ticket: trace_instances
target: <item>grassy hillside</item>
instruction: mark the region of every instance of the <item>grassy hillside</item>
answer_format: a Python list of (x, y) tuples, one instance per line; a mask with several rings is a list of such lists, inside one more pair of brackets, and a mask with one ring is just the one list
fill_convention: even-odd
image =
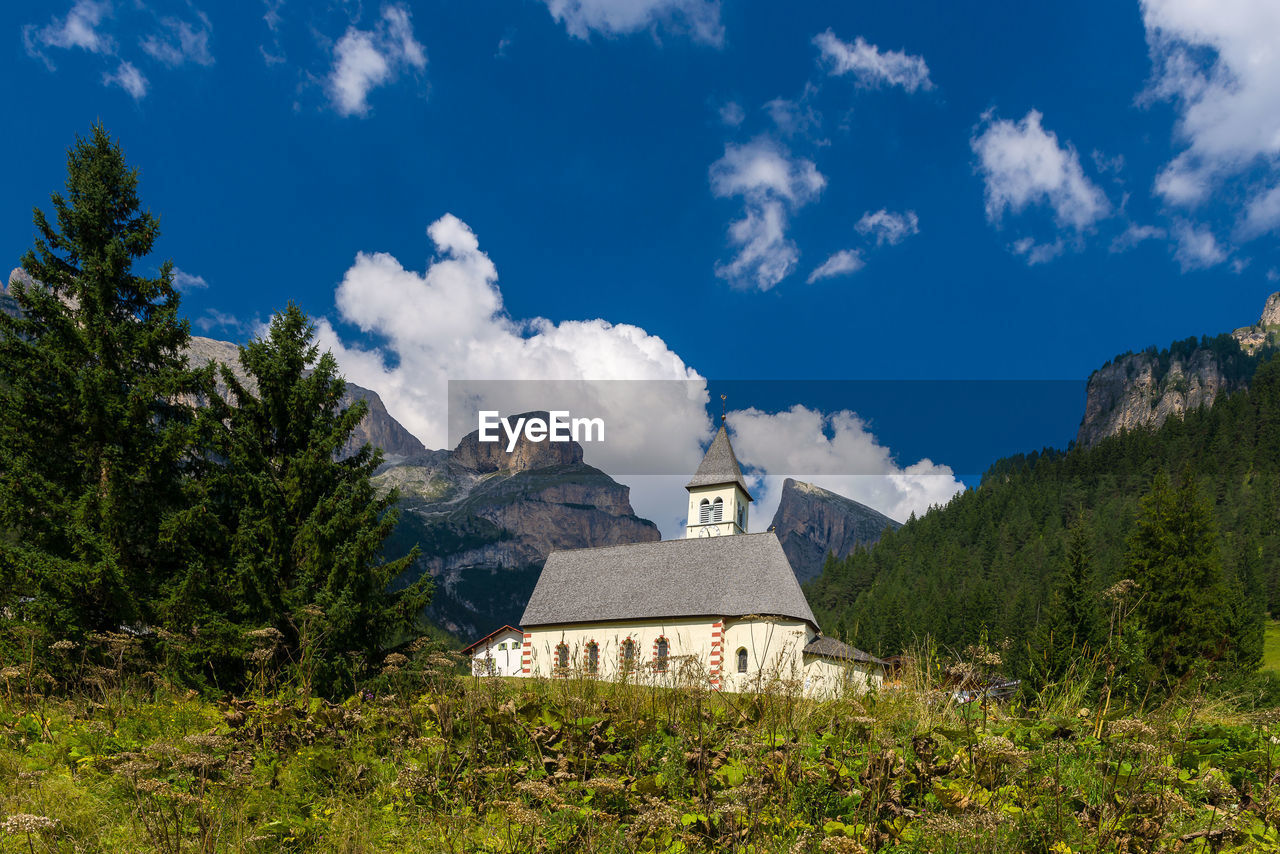
[(414, 659), (391, 657), (378, 687), (338, 704), (275, 693), (216, 702), (103, 672), (90, 695), (52, 697), (18, 665), (5, 668), (0, 713), (0, 851), (117, 852), (231, 851), (414, 852), (908, 852), (1231, 851), (1278, 850), (1275, 767), (1280, 766), (1280, 715), (1248, 715), (1186, 695), (1140, 718), (1086, 704), (1073, 689), (1045, 695), (1034, 707), (958, 706), (941, 684), (945, 669), (936, 661), (908, 672), (900, 686), (872, 695), (822, 703), (804, 701), (784, 684), (753, 695), (712, 694), (697, 684), (662, 690), (579, 679), (487, 681), (458, 676), (451, 657), (437, 652)]

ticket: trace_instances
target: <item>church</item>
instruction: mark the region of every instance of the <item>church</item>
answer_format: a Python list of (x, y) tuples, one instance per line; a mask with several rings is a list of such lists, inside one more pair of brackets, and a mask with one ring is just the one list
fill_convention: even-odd
[(672, 684), (705, 679), (714, 690), (745, 691), (786, 685), (801, 688), (807, 696), (830, 697), (879, 685), (884, 662), (822, 633), (775, 533), (747, 533), (751, 497), (723, 422), (687, 488), (688, 514), (684, 539), (551, 552), (522, 617), (521, 671), (524, 676), (626, 678), (650, 684)]

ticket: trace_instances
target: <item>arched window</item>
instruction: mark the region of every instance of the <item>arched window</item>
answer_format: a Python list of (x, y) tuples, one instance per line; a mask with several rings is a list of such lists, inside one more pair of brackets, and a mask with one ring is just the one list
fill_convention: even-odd
[(737, 671), (744, 674), (747, 672), (748, 662), (748, 654), (746, 648), (740, 648), (737, 652)]
[(593, 674), (598, 673), (599, 663), (599, 649), (598, 644), (594, 641), (587, 643), (586, 654), (586, 668), (588, 673)]
[(555, 667), (560, 670), (567, 670), (569, 663), (569, 647), (563, 642), (557, 645), (556, 650)]
[(629, 638), (622, 642), (620, 653), (621, 663), (624, 670), (629, 670), (633, 668), (635, 663), (635, 642)]
[(718, 523), (723, 521), (723, 509), (724, 503), (722, 498), (717, 497), (712, 506), (711, 522)]
[(706, 498), (700, 502), (699, 509), (699, 524), (708, 524), (711, 520), (711, 505)]
[(669, 641), (664, 637), (660, 637), (655, 644), (655, 667), (660, 672), (666, 672), (668, 668), (669, 658)]

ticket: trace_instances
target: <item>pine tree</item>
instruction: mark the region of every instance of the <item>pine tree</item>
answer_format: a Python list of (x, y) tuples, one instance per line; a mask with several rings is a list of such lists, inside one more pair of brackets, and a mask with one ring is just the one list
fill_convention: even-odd
[(175, 558), (160, 534), (171, 513), (181, 505), (185, 470), (197, 456), (191, 450), (192, 402), (208, 389), (212, 373), (188, 371), (183, 350), (189, 339), (188, 323), (178, 319), (179, 296), (173, 285), (172, 262), (163, 262), (154, 278), (134, 275), (133, 263), (150, 255), (159, 234), (158, 222), (139, 202), (137, 169), (128, 167), (120, 147), (99, 124), (72, 146), (67, 155), (66, 194), (51, 195), (56, 224), (35, 209), (36, 247), (21, 259), (27, 278), (11, 288), (21, 316), (0, 316), (0, 531), (0, 560), (10, 575), (8, 590), (24, 600), (26, 613), (52, 631), (75, 633), (152, 619), (156, 592), (175, 570)]
[(1169, 679), (1178, 679), (1200, 658), (1221, 659), (1229, 642), (1224, 612), (1230, 592), (1223, 580), (1217, 530), (1209, 505), (1200, 497), (1194, 478), (1185, 471), (1176, 487), (1162, 470), (1153, 481), (1151, 491), (1142, 499), (1140, 515), (1128, 540), (1126, 562), (1141, 597), (1137, 613), (1148, 638), (1148, 653), (1151, 663)]
[(318, 354), (313, 325), (295, 304), (286, 310), (274, 317), (267, 335), (240, 348), (239, 359), (248, 381), (243, 382), (225, 365), (220, 373), (227, 390), (225, 404), (210, 410), (227, 425), (219, 444), (225, 463), (209, 482), (206, 503), (222, 521), (205, 527), (225, 531), (225, 568), (192, 562), (190, 575), (175, 589), (170, 612), (175, 623), (218, 627), (218, 633), (272, 626), (281, 632), (293, 660), (309, 657), (322, 663), (318, 676), (322, 687), (336, 688), (347, 656), (354, 653), (368, 660), (413, 629), (431, 593), (427, 579), (395, 591), (391, 587), (417, 557), (417, 550), (396, 559), (383, 559), (381, 547), (396, 523), (396, 493), (379, 495), (371, 480), (382, 454), (367, 445), (350, 457), (338, 458), (368, 409), (363, 400), (343, 408), (344, 383), (331, 353)]

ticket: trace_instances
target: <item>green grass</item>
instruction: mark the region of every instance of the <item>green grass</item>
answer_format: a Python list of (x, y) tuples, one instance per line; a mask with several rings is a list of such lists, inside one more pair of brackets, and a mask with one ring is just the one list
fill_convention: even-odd
[(1266, 623), (1265, 629), (1262, 670), (1280, 674), (1280, 620), (1270, 619)]
[(1079, 685), (1064, 684), (1032, 706), (992, 706), (980, 716), (960, 714), (939, 681), (941, 667), (909, 673), (893, 690), (823, 702), (804, 700), (791, 685), (772, 683), (757, 693), (717, 694), (694, 674), (672, 689), (601, 682), (587, 678), (483, 680), (457, 675), (452, 658), (439, 652), (389, 662), (379, 685), (339, 704), (282, 693), (213, 700), (167, 688), (152, 675), (113, 685), (111, 673), (53, 691), (22, 689), (20, 666), (9, 666), (0, 688), (0, 851), (133, 852), (546, 852), (712, 852), (824, 854), (831, 852), (1197, 852), (1280, 851), (1280, 713), (1241, 713), (1221, 701), (1193, 694), (1145, 714), (1089, 703)]

